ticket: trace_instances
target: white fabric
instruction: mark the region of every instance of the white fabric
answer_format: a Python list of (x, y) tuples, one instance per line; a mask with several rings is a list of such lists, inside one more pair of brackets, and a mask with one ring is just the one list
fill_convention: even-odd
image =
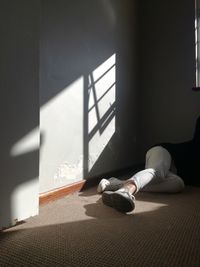
[(184, 188), (184, 183), (182, 179), (178, 176), (170, 171), (171, 166), (172, 162), (171, 156), (167, 150), (161, 146), (155, 146), (149, 150), (146, 154), (146, 158), (145, 169), (137, 173), (131, 178), (129, 180), (133, 181), (136, 185), (137, 191), (156, 192), (161, 192), (172, 193), (181, 192)]

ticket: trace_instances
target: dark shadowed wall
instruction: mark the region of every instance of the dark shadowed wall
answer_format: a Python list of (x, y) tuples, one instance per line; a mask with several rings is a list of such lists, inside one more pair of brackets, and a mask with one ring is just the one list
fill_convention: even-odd
[(157, 1), (159, 0), (147, 1), (140, 1), (140, 109), (139, 113), (140, 131), (140, 157), (142, 161), (144, 154), (147, 148), (155, 143), (164, 141), (175, 142), (180, 142), (191, 138), (193, 133), (195, 120), (200, 113), (199, 94), (192, 91), (192, 87), (195, 86), (195, 31), (194, 27), (195, 23), (195, 1), (186, 0), (180, 1)]

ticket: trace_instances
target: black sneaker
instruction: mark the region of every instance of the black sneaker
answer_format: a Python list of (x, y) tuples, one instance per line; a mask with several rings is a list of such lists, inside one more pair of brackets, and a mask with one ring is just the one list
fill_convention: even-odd
[(135, 207), (135, 198), (126, 188), (122, 188), (114, 192), (110, 191), (104, 191), (102, 195), (102, 200), (104, 204), (113, 208), (114, 208), (119, 211), (124, 213), (133, 211)]
[(102, 179), (99, 184), (97, 188), (97, 192), (100, 193), (104, 192), (105, 191), (115, 191), (119, 189), (123, 186), (123, 181), (120, 180), (114, 177), (109, 178), (111, 179)]

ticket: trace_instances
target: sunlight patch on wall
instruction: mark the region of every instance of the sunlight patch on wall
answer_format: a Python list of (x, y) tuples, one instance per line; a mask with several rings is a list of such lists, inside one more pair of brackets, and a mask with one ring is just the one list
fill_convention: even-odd
[(67, 184), (73, 183), (81, 180), (79, 179), (82, 178), (83, 162), (83, 158), (82, 156), (78, 156), (76, 157), (80, 159), (78, 160), (77, 160), (75, 164), (65, 161), (58, 166), (55, 172), (54, 177), (54, 184), (56, 188), (66, 184), (66, 178), (67, 180)]
[(23, 154), (33, 152), (31, 151), (39, 150), (39, 127), (38, 127), (34, 129), (26, 135), (13, 145), (12, 149), (11, 147), (10, 155), (14, 157), (19, 156)]
[(12, 224), (14, 224), (19, 221), (35, 215), (38, 214), (39, 208), (39, 197), (38, 199), (39, 193), (39, 188), (38, 177), (36, 177), (36, 178), (23, 183), (15, 187), (14, 191), (12, 192), (11, 199), (11, 218)]
[(44, 140), (40, 150), (40, 192), (43, 192), (78, 181), (82, 179), (83, 159), (82, 161), (83, 149), (83, 91), (84, 81), (82, 76), (64, 89), (58, 94), (44, 105), (41, 107), (40, 114), (40, 129), (44, 136)]
[(109, 142), (115, 132), (115, 115), (116, 83), (116, 55), (114, 54), (107, 60), (92, 72), (89, 76), (89, 92), (88, 113), (88, 131), (89, 141), (88, 148), (89, 152), (88, 159), (88, 170), (90, 171), (93, 166), (98, 159), (102, 152)]
[[(17, 222), (38, 214), (39, 210), (39, 180), (37, 176), (33, 179), (29, 180), (31, 178), (27, 177), (27, 182), (22, 183), (16, 186), (11, 194), (10, 220), (11, 221), (6, 223), (6, 224), (10, 223), (12, 225), (16, 224)], [(36, 127), (17, 142), (13, 145), (10, 151), (10, 156), (16, 158), (24, 157), (32, 155), (33, 152), (39, 151), (40, 136), (39, 133), (39, 127)], [(25, 174), (27, 166), (24, 166), (24, 171), (22, 167), (20, 176)], [(16, 177), (16, 181), (17, 179), (19, 177)], [(16, 174), (17, 176), (17, 171)]]

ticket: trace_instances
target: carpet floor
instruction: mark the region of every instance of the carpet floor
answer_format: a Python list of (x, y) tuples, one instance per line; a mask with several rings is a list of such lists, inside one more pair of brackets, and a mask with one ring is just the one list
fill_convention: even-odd
[(97, 195), (94, 187), (83, 192), (79, 192), (43, 206), (40, 209), (40, 215), (29, 219), (25, 222), (19, 225), (6, 230), (0, 233), (0, 266), (85, 266), (128, 266), (141, 267), (145, 266), (166, 267), (164, 266), (196, 267), (200, 266), (200, 188), (191, 187), (187, 187), (183, 193), (174, 195), (164, 194), (137, 193), (136, 210), (128, 214), (122, 214), (102, 204), (101, 195)]

